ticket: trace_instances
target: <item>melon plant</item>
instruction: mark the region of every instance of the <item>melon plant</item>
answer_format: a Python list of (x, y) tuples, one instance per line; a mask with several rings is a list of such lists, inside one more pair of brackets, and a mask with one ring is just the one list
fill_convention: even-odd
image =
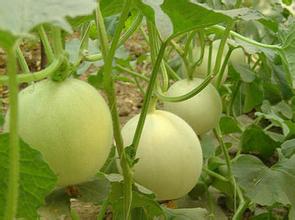
[[(136, 155), (139, 161), (134, 168), (134, 179), (139, 183), (154, 192), (158, 200), (168, 200), (180, 198), (186, 194), (195, 186), (202, 171), (202, 152), (199, 140), (195, 133), (187, 123), (176, 115), (166, 111), (158, 110), (154, 110), (147, 115)], [(132, 142), (133, 138), (139, 119), (139, 115), (136, 115), (122, 128), (122, 134), (125, 146), (129, 146)]]
[[(52, 169), (58, 177), (58, 186), (64, 186), (76, 184), (87, 181), (95, 175), (104, 164), (111, 148), (113, 136), (111, 115), (107, 105), (101, 95), (91, 86), (85, 82), (75, 79), (68, 79), (62, 82), (55, 82), (51, 80), (46, 80), (30, 85), (19, 93), (19, 136), (32, 147), (40, 151)], [(9, 113), (6, 117), (5, 129), (8, 130), (8, 125)]]
[[(198, 134), (202, 134), (208, 131), (213, 128), (215, 128), (218, 123), (222, 113), (222, 105), (221, 98), (218, 92), (212, 84), (210, 84), (199, 93), (193, 97), (184, 101), (178, 102), (164, 102), (164, 109), (173, 113), (184, 119), (194, 130)], [(185, 94), (189, 92), (198, 86), (204, 81), (200, 78), (194, 78), (193, 80), (185, 79), (176, 82), (168, 89), (167, 94), (169, 96), (180, 96)]]

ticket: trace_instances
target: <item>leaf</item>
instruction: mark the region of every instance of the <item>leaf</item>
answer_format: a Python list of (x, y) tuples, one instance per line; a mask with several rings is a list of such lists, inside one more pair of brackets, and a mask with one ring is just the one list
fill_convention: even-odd
[(106, 17), (114, 15), (120, 13), (123, 7), (124, 1), (120, 0), (101, 0), (100, 3), (100, 5), (101, 11), (104, 17)]
[(232, 117), (228, 116), (225, 116), (221, 117), (219, 124), (220, 122), (220, 128), (222, 133), (224, 134), (228, 134), (232, 133), (241, 132), (241, 128), (239, 127), (238, 122)]
[(104, 83), (102, 69), (101, 70), (100, 69), (96, 75), (90, 75), (88, 78), (88, 83), (89, 83), (93, 86), (98, 89), (103, 89), (104, 87)]
[(204, 160), (205, 159), (207, 159), (215, 155), (215, 151), (217, 147), (217, 144), (215, 143), (214, 142), (213, 134), (208, 132), (209, 133), (202, 134), (200, 139), (201, 143), (202, 151)]
[(243, 151), (244, 152), (248, 152), (257, 154), (263, 157), (264, 158), (271, 156), (274, 151), (279, 145), (279, 143), (278, 143), (271, 138), (259, 127), (255, 125), (250, 125), (250, 126), (246, 128), (241, 137), (241, 147)]
[[(149, 190), (139, 184), (135, 183), (133, 191), (133, 196), (131, 209), (135, 210), (134, 209), (143, 207), (147, 216), (151, 218), (147, 219), (152, 219), (163, 214), (163, 211), (159, 203), (155, 199), (155, 195)], [(117, 219), (123, 219), (123, 201), (124, 197), (123, 190), (123, 177), (119, 174), (114, 173), (112, 174), (104, 174), (105, 178), (110, 182), (111, 186), (109, 196), (109, 200), (113, 208), (113, 217)]]
[(163, 39), (167, 39), (169, 37), (197, 28), (204, 28), (218, 23), (227, 22), (231, 20), (231, 18), (225, 15), (207, 8), (204, 5), (198, 4), (188, 0), (181, 0), (183, 1), (175, 0), (136, 0), (137, 6), (149, 20), (153, 21), (156, 25)]
[(262, 117), (271, 121), (275, 126), (280, 127), (282, 128), (283, 132), (283, 133), (286, 137), (288, 135), (290, 131), (289, 128), (283, 119), (281, 118), (273, 112), (267, 113), (256, 112), (255, 115), (259, 117)]
[(166, 216), (166, 220), (196, 220), (196, 219), (200, 220), (204, 220), (208, 219), (208, 212), (206, 209), (200, 208), (189, 208), (177, 209), (163, 208)]
[(81, 15), (86, 15), (91, 13), (95, 9), (96, 5), (96, 1), (94, 0), (46, 0), (39, 1), (29, 0), (24, 1), (22, 0), (13, 0), (9, 1), (0, 1), (0, 32), (0, 36), (5, 32), (4, 34), (8, 39), (12, 36), (23, 36), (27, 34), (35, 27), (43, 23), (51, 23), (57, 25), (67, 31), (71, 31), (71, 27), (66, 20), (65, 17), (75, 17)]
[[(42, 155), (37, 150), (33, 149), (26, 144), (22, 141), (20, 141), (20, 179), (18, 203), (17, 217), (21, 218), (30, 219), (37, 219), (37, 208), (44, 204), (44, 199), (46, 195), (53, 190), (57, 181), (57, 178), (44, 161)], [(6, 199), (9, 170), (8, 163), (9, 165), (9, 134), (2, 134), (0, 137), (0, 171), (1, 175), (0, 182), (0, 220), (3, 216), (6, 204)]]
[(284, 66), (285, 70), (290, 73), (293, 79), (295, 78), (295, 22), (294, 22), (285, 27), (283, 26), (282, 25), (279, 31), (279, 37), (283, 45), (283, 50), (279, 52), (282, 59)]
[(242, 81), (248, 83), (250, 83), (254, 81), (256, 77), (254, 72), (247, 66), (249, 65), (243, 65), (237, 64), (239, 65), (234, 64), (232, 65), (235, 71), (239, 74)]
[(224, 14), (232, 18), (233, 19), (240, 19), (246, 21), (250, 21), (263, 19), (264, 17), (264, 15), (258, 11), (253, 9), (247, 8), (237, 8), (239, 9), (225, 10), (216, 10), (216, 11)]
[(260, 82), (255, 81), (251, 83), (245, 83), (244, 86), (245, 99), (243, 108), (243, 112), (245, 113), (250, 112), (254, 108), (262, 103), (263, 99), (263, 93)]
[(66, 192), (65, 188), (60, 189), (56, 190), (46, 197), (46, 204), (40, 208), (39, 207), (38, 214), (40, 215), (40, 219), (42, 220), (57, 219), (65, 219), (65, 218), (70, 216), (70, 197)]
[[(282, 93), (284, 99), (288, 99), (292, 98), (294, 93), (293, 92), (291, 81), (288, 72), (285, 72), (282, 66), (275, 65), (272, 61), (271, 64), (271, 65), (273, 72), (274, 77)], [(294, 73), (295, 75), (295, 72)]]
[(295, 154), (295, 139), (290, 139), (292, 140), (288, 140), (284, 142), (281, 146), (282, 153), (283, 153), (285, 157), (289, 158)]
[(270, 168), (266, 167), (259, 159), (254, 156), (250, 155), (240, 155), (233, 163), (233, 173), (237, 179), (238, 183), (245, 192), (245, 194), (251, 201), (260, 205), (267, 206), (271, 206), (276, 203), (280, 203), (284, 205), (291, 205), (289, 215), (289, 219), (295, 219), (295, 193), (294, 189), (295, 181), (295, 154), (289, 159), (282, 158), (279, 162)]
[(95, 203), (97, 204), (102, 202), (107, 196), (109, 192), (110, 188), (110, 184), (108, 180), (102, 175), (100, 173), (94, 180), (78, 185), (77, 185), (79, 192), (81, 195), (79, 198), (80, 201), (87, 202)]
[(273, 106), (274, 111), (280, 113), (286, 118), (288, 119), (292, 119), (293, 116), (293, 112), (291, 106), (286, 103), (285, 101), (282, 101), (277, 104), (278, 105)]

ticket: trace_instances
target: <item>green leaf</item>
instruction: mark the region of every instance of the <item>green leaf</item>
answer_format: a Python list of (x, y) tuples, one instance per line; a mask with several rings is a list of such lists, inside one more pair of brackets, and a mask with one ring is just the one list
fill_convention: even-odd
[(285, 70), (290, 73), (293, 79), (295, 78), (295, 21), (287, 26), (281, 26), (280, 30), (279, 31), (279, 36), (283, 45), (283, 50), (279, 52), (282, 59), (284, 66)]
[(283, 3), (287, 5), (291, 5), (292, 4), (292, 0), (282, 0)]
[(226, 15), (232, 18), (233, 19), (240, 19), (246, 21), (250, 21), (263, 19), (264, 17), (264, 15), (259, 12), (259, 11), (248, 8), (240, 8), (236, 9), (228, 10), (223, 10), (221, 11), (217, 10), (217, 11)]
[(107, 196), (109, 192), (110, 188), (110, 184), (109, 182), (103, 175), (99, 174), (94, 180), (81, 184), (77, 186), (80, 194), (79, 200), (85, 202), (97, 203), (97, 204), (102, 202)]
[(232, 133), (241, 132), (241, 128), (239, 127), (238, 123), (233, 117), (227, 116), (223, 116), (222, 118), (221, 116), (220, 123), (220, 128), (222, 133), (224, 134), (228, 134)]
[(70, 216), (70, 197), (66, 192), (65, 188), (61, 188), (61, 189), (56, 190), (46, 197), (46, 204), (40, 208), (38, 210), (38, 214), (40, 215), (41, 219), (63, 219)]
[(288, 135), (290, 131), (289, 128), (283, 119), (281, 118), (273, 112), (267, 113), (256, 112), (255, 115), (259, 117), (262, 117), (271, 121), (273, 125), (278, 126), (276, 127), (281, 127), (283, 131), (283, 133), (286, 137)]
[[(152, 219), (163, 214), (163, 212), (162, 208), (159, 203), (155, 200), (155, 196), (151, 191), (140, 185), (136, 183), (135, 183), (133, 192), (132, 207), (131, 205), (132, 210), (143, 207), (148, 218), (148, 219)], [(109, 200), (112, 206), (114, 211), (113, 213), (113, 217), (117, 219), (123, 219), (123, 201), (124, 197), (123, 190), (124, 185), (122, 175), (118, 174), (104, 174), (105, 178), (111, 183), (111, 187), (109, 196)]]
[(201, 135), (200, 138), (202, 150), (204, 159), (208, 159), (215, 155), (215, 151), (217, 147), (217, 143), (214, 143), (214, 136), (212, 132), (208, 132), (206, 133)]
[[(18, 218), (33, 219), (37, 219), (37, 208), (44, 204), (44, 199), (46, 195), (53, 190), (57, 181), (57, 178), (46, 163), (44, 161), (41, 154), (37, 150), (33, 149), (26, 144), (22, 141), (20, 141), (20, 179), (17, 216)], [(0, 171), (1, 175), (0, 182), (0, 219), (2, 219), (4, 212), (6, 204), (6, 198), (8, 179), (9, 171), (8, 163), (9, 165), (9, 134), (2, 134), (0, 137)]]
[(104, 84), (103, 77), (102, 69), (95, 75), (90, 75), (88, 78), (88, 83), (89, 83), (93, 86), (98, 89), (102, 89), (104, 88)]
[(239, 64), (237, 65), (234, 64), (232, 65), (234, 69), (240, 76), (240, 78), (243, 82), (250, 83), (254, 81), (256, 77), (254, 72), (250, 69), (248, 65), (241, 65)]
[(244, 86), (245, 99), (243, 108), (243, 112), (245, 113), (250, 112), (254, 108), (262, 103), (263, 99), (263, 93), (260, 82), (255, 81), (251, 83), (245, 83)]
[(200, 208), (189, 208), (177, 209), (163, 208), (166, 216), (166, 220), (204, 220), (208, 219), (208, 212), (206, 209)]
[[(275, 64), (271, 62), (271, 65), (273, 72), (274, 77), (282, 93), (284, 99), (288, 99), (292, 98), (294, 93), (293, 92), (291, 81), (288, 72), (285, 72), (282, 66), (274, 65)], [(294, 73), (291, 74), (295, 74), (295, 71)]]
[(266, 166), (257, 158), (251, 155), (240, 155), (233, 163), (233, 173), (237, 179), (238, 183), (245, 192), (246, 196), (253, 202), (265, 206), (271, 206), (276, 203), (280, 203), (284, 205), (291, 205), (289, 215), (289, 219), (295, 219), (295, 192), (294, 188), (295, 182), (295, 154), (289, 159), (283, 158), (276, 164), (270, 168)]
[(289, 158), (295, 154), (295, 139), (290, 139), (292, 140), (288, 140), (284, 142), (281, 146), (282, 153), (283, 153), (285, 157)]
[(74, 17), (82, 15), (86, 15), (92, 13), (96, 6), (96, 1), (94, 0), (47, 0), (38, 1), (30, 0), (25, 1), (21, 0), (12, 0), (10, 1), (0, 1), (0, 30), (8, 32), (14, 36), (21, 36), (25, 35), (35, 27), (40, 24), (45, 23), (51, 23), (57, 25), (67, 31), (71, 31), (71, 27), (66, 20), (65, 17)]
[(259, 127), (255, 125), (250, 125), (250, 126), (246, 128), (241, 137), (241, 147), (243, 151), (243, 152), (247, 152), (257, 154), (263, 157), (264, 158), (271, 156), (274, 151), (279, 145), (279, 144), (270, 137)]
[(100, 3), (100, 5), (101, 11), (104, 17), (106, 17), (114, 15), (120, 13), (123, 7), (124, 1), (120, 0), (101, 0)]
[(231, 20), (231, 18), (219, 12), (215, 12), (211, 9), (207, 8), (203, 5), (187, 0), (181, 0), (183, 1), (175, 0), (156, 0), (158, 1), (150, 0), (136, 0), (137, 6), (143, 13), (147, 18), (155, 23), (160, 34), (162, 39), (166, 39), (171, 36), (191, 30), (197, 28), (204, 28), (218, 23), (227, 22)]

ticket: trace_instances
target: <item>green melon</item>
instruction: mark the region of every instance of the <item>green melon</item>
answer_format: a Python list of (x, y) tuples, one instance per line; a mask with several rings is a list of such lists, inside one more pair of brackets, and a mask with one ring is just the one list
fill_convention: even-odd
[[(63, 82), (56, 82), (49, 80), (45, 80), (31, 85), (23, 90), (19, 94), (19, 134), (22, 139), (32, 147), (40, 151), (52, 169), (58, 177), (58, 186), (64, 186), (76, 184), (89, 180), (96, 174), (106, 161), (111, 148), (113, 137), (112, 124), (110, 112), (107, 105), (101, 95), (91, 86), (85, 82), (75, 79), (68, 79)], [(7, 114), (6, 118), (5, 129), (9, 131), (8, 124), (9, 117)]]

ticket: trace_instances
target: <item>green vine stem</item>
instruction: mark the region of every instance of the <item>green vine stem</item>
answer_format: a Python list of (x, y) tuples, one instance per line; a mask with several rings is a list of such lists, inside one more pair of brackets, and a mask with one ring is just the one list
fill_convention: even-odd
[(30, 70), (28, 66), (24, 56), (20, 48), (21, 47), (17, 47), (16, 52), (19, 63), (21, 68), (23, 72), (30, 73)]
[(84, 60), (90, 62), (95, 62), (103, 59), (103, 58), (102, 54), (94, 54), (88, 55), (87, 53), (83, 52), (82, 55), (82, 60)]
[(115, 53), (120, 37), (120, 35), (124, 27), (125, 21), (128, 16), (131, 0), (125, 0), (122, 12), (114, 34), (110, 49), (108, 51), (108, 40), (104, 23), (103, 17), (101, 13), (99, 3), (96, 12), (96, 21), (102, 54), (104, 59), (104, 81), (105, 89), (111, 109), (112, 120), (113, 122), (114, 136), (118, 153), (120, 158), (120, 162), (124, 179), (124, 219), (129, 219), (130, 214), (131, 210), (132, 196), (132, 186), (133, 182), (132, 177), (132, 172), (127, 159), (124, 149), (123, 139), (122, 138), (120, 125), (119, 116), (117, 109), (117, 104), (115, 91), (114, 82), (112, 74), (112, 64)]
[(84, 50), (87, 50), (88, 48), (89, 38), (89, 34), (92, 23), (93, 22), (89, 22), (86, 26), (85, 25), (83, 29), (82, 27), (82, 33), (81, 40), (79, 48), (79, 55), (77, 59), (74, 64), (75, 67), (78, 67), (83, 59), (84, 59), (85, 55), (84, 57)]
[(44, 25), (40, 25), (38, 28), (38, 32), (42, 43), (44, 47), (45, 52), (48, 62), (50, 63), (54, 60), (54, 56), (53, 51), (50, 45), (47, 35), (43, 26)]
[(153, 91), (156, 84), (157, 75), (159, 71), (162, 59), (163, 59), (164, 53), (167, 45), (167, 41), (164, 41), (161, 46), (156, 60), (153, 69), (148, 86), (144, 100), (142, 109), (137, 126), (133, 140), (132, 145), (134, 148), (135, 152), (134, 156), (135, 156), (143, 129), (144, 124), (146, 116), (149, 110), (149, 106), (153, 95)]
[(136, 14), (136, 16), (134, 20), (126, 32), (123, 34), (122, 35), (119, 41), (118, 46), (118, 47), (124, 44), (129, 37), (134, 33), (142, 22), (143, 18), (143, 14), (142, 16), (141, 12), (137, 11)]
[(104, 201), (99, 211), (99, 213), (97, 217), (97, 220), (101, 220), (105, 219), (105, 215), (107, 208), (109, 204), (109, 198), (107, 197)]
[(58, 27), (53, 26), (52, 28), (53, 44), (54, 51), (55, 55), (61, 55), (63, 52), (63, 46), (61, 32), (60, 28)]
[[(259, 47), (271, 49), (280, 50), (282, 49), (282, 47), (278, 45), (272, 45), (260, 43), (254, 40), (248, 38), (237, 33), (233, 31), (229, 31), (229, 35), (236, 38), (253, 45)], [(220, 31), (225, 32), (226, 30), (225, 28), (219, 25), (215, 25), (206, 29), (210, 30), (215, 31), (213, 32)]]
[(188, 78), (190, 78), (189, 74), (190, 70), (190, 65), (186, 57), (185, 58), (185, 53), (183, 49), (182, 49), (180, 45), (179, 45), (173, 40), (171, 40), (171, 44), (177, 53), (178, 53), (182, 60), (185, 68), (186, 76)]
[[(152, 64), (154, 65), (159, 51), (160, 43), (159, 36), (157, 30), (154, 25), (151, 21), (147, 21), (148, 33), (150, 46), (151, 52), (151, 56)], [(160, 68), (162, 76), (162, 83), (161, 87), (162, 91), (167, 91), (169, 84), (169, 80), (167, 72), (165, 65), (163, 61), (161, 61)]]
[(7, 196), (7, 200), (5, 212), (4, 216), (4, 220), (10, 220), (15, 219), (17, 210), (18, 199), (19, 175), (19, 168), (20, 152), (18, 132), (18, 91), (17, 72), (17, 68), (16, 55), (13, 47), (7, 50), (8, 59), (7, 60), (7, 70), (9, 78), (8, 77), (9, 95), (10, 112), (9, 119), (9, 131), (10, 129), (9, 138), (9, 174)]
[[(228, 152), (227, 148), (223, 140), (223, 139), (220, 128), (218, 125), (216, 129), (214, 129), (214, 133), (220, 145), (225, 158), (226, 164), (228, 171), (228, 176), (230, 183), (234, 189), (234, 192), (238, 194), (240, 204), (237, 210), (235, 208), (235, 214), (233, 218), (233, 220), (237, 220), (241, 219), (241, 217), (245, 209), (247, 204), (246, 203), (243, 195), (239, 187), (240, 186), (237, 186), (235, 178), (232, 172), (232, 165), (229, 153)], [(235, 200), (234, 199), (236, 205), (236, 198)], [(237, 205), (233, 206), (236, 207), (236, 206)]]
[(227, 41), (227, 39), (229, 36), (230, 32), (234, 25), (234, 23), (233, 21), (228, 23), (224, 32), (223, 37), (221, 40), (217, 54), (213, 71), (213, 72), (216, 76), (219, 72), (222, 61), (223, 56), (223, 52)]
[(193, 63), (190, 69), (190, 73), (188, 73), (192, 76), (195, 71), (197, 67), (197, 66), (201, 65), (203, 61), (205, 50), (205, 40), (204, 33), (200, 32), (198, 32), (199, 39), (199, 43), (201, 46), (201, 50), (200, 57), (194, 62)]
[(219, 88), (221, 84), (225, 71), (226, 68), (228, 64), (230, 57), (232, 53), (233, 49), (231, 46), (230, 48), (226, 54), (225, 58), (221, 67), (221, 69), (219, 73), (217, 78), (216, 87)]
[(181, 80), (181, 78), (172, 68), (164, 58), (164, 62), (168, 75), (174, 80)]
[(242, 192), (239, 186), (236, 186), (237, 193), (239, 198), (239, 205), (232, 219), (234, 220), (238, 220), (242, 219), (244, 211), (245, 211), (247, 207), (249, 202), (245, 200)]
[[(63, 57), (59, 57), (59, 58), (53, 61), (47, 68), (37, 72), (29, 74), (25, 73), (21, 74), (18, 74), (16, 77), (17, 83), (25, 83), (40, 80), (45, 78), (55, 73), (62, 64), (64, 59)], [(9, 84), (9, 77), (5, 75), (4, 76), (0, 76), (0, 84), (4, 84), (5, 85)]]
[(107, 57), (108, 49), (109, 51), (109, 46), (107, 34), (104, 22), (104, 19), (101, 12), (100, 7), (100, 0), (98, 0), (98, 3), (95, 14), (95, 18), (98, 36), (99, 41), (99, 45), (98, 45), (101, 51), (103, 59), (106, 59)]
[(123, 65), (118, 64), (117, 63), (116, 68), (129, 74), (137, 78), (139, 78), (147, 82), (149, 82), (149, 79), (145, 76), (144, 75), (131, 70), (127, 68), (122, 66)]
[(224, 182), (228, 182), (229, 180), (223, 176), (215, 172), (210, 170), (210, 169), (203, 167), (203, 171), (204, 171), (209, 175), (218, 179)]
[(212, 74), (211, 73), (211, 71), (212, 67), (211, 69), (212, 57), (213, 45), (212, 43), (214, 42), (210, 41), (209, 48), (208, 58), (207, 71), (206, 75)]
[(192, 42), (196, 35), (197, 31), (195, 29), (193, 32), (192, 30), (190, 34), (189, 32), (187, 39), (188, 38), (185, 45), (184, 52), (184, 56), (187, 57), (188, 57), (190, 52), (191, 52), (191, 48)]
[(168, 96), (163, 93), (159, 90), (156, 93), (158, 98), (163, 101), (170, 102), (180, 102), (191, 98), (196, 95), (204, 89), (212, 80), (215, 76), (212, 74), (211, 74), (207, 76), (202, 83), (195, 88), (191, 90), (191, 91), (186, 94), (179, 96)]

